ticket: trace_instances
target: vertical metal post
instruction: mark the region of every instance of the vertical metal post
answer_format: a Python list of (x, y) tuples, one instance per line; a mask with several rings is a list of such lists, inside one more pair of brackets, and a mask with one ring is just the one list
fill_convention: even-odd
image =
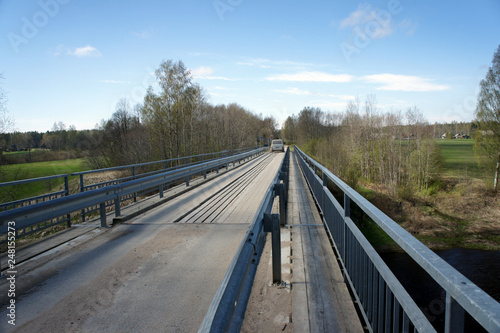
[(349, 196), (345, 193), (344, 194), (344, 213), (342, 226), (343, 228), (343, 235), (344, 241), (342, 246), (343, 248), (342, 252), (345, 254), (346, 249), (345, 245), (346, 241), (346, 235), (347, 231), (346, 220), (348, 218), (350, 218), (351, 211), (350, 208), (350, 200)]
[(120, 198), (118, 195), (117, 198), (114, 199), (115, 213), (115, 217), (117, 217), (121, 215)]
[(162, 198), (163, 198), (164, 194), (164, 184), (160, 184), (162, 185), (159, 185), (159, 197)]
[(272, 214), (264, 213), (263, 223), (264, 225), (264, 232), (271, 232), (272, 246), (272, 254), (273, 276), (273, 283), (281, 283), (281, 246), (280, 223), (280, 218), (279, 214)]
[[(135, 169), (135, 166), (132, 166), (132, 176), (134, 180), (136, 175)], [(134, 191), (134, 193), (133, 196), (134, 194), (133, 201), (136, 202), (137, 202), (137, 198), (136, 197), (137, 195)]]
[(106, 218), (106, 213), (105, 204), (104, 202), (100, 204), (100, 215), (101, 227), (107, 227)]
[(273, 273), (273, 283), (281, 283), (282, 280), (281, 275), (281, 238), (280, 231), (281, 233), (279, 216), (273, 213), (272, 218), (272, 251)]
[(279, 203), (280, 221), (280, 225), (283, 226), (286, 224), (286, 206), (285, 197), (284, 184), (276, 184), (278, 196), (279, 196)]
[[(68, 196), (70, 194), (69, 191), (69, 175), (67, 175), (64, 177), (65, 181), (65, 196)], [(66, 217), (67, 221), (67, 226), (68, 228), (71, 227), (71, 215), (69, 214), (68, 213)]]
[(452, 333), (459, 332), (457, 333), (464, 332), (464, 310), (462, 306), (455, 301), (447, 291), (446, 296), (445, 323), (445, 332), (449, 333), (454, 332)]
[[(83, 174), (80, 174), (80, 192), (84, 192), (84, 183)], [(85, 209), (82, 209), (81, 212), (81, 216), (82, 222), (85, 222)]]

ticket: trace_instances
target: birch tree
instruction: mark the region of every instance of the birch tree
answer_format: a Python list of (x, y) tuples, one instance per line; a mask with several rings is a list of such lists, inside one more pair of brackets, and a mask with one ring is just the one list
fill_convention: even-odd
[(493, 57), (492, 64), (487, 73), (485, 78), (480, 83), (480, 92), (478, 97), (475, 115), (475, 119), (478, 125), (478, 130), (475, 137), (475, 149), (477, 154), (484, 160), (488, 161), (493, 164), (496, 164), (494, 180), (494, 190), (498, 192), (498, 187), (500, 167), (500, 44)]

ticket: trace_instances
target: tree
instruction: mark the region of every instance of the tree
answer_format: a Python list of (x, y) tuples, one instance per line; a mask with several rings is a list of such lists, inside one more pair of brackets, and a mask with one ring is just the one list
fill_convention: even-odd
[(476, 153), (485, 159), (497, 164), (496, 165), (494, 180), (494, 190), (498, 192), (498, 185), (500, 166), (500, 44), (493, 57), (492, 64), (487, 73), (485, 78), (480, 83), (480, 92), (478, 97), (475, 115), (475, 119), (479, 129), (476, 133), (475, 138), (475, 147)]
[(296, 143), (297, 139), (297, 118), (294, 114), (293, 116), (289, 116), (286, 120), (283, 127), (282, 133), (283, 137), (287, 142), (289, 144)]
[[(14, 123), (14, 121), (8, 115), (8, 113), (6, 107), (6, 94), (3, 88), (1, 86), (0, 89), (0, 134), (6, 133), (7, 132), (13, 129)], [(0, 80), (4, 78), (2, 73), (0, 73)]]

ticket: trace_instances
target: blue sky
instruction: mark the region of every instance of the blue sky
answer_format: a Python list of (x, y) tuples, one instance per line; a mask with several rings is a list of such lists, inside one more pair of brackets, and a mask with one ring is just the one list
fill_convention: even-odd
[(211, 104), (237, 103), (257, 114), (274, 117), (280, 124), (291, 114), (297, 114), (306, 106), (319, 107), (326, 111), (343, 112), (348, 101), (358, 96), (363, 102), (368, 94), (375, 94), (380, 111), (401, 110), (417, 105), (429, 122), (469, 121), (473, 119), (478, 85), (491, 63), (492, 57), (500, 42), (500, 0), (459, 1), (427, 1), (405, 0), (371, 1), (282, 1), (244, 0), (122, 1), (44, 0), (36, 1), (0, 0), (0, 70), (4, 77), (1, 84), (8, 96), (7, 109), (18, 131), (49, 131), (55, 121), (81, 129), (92, 129), (100, 120), (110, 118), (119, 99), (125, 97), (133, 104), (140, 103), (148, 86), (156, 84), (152, 74), (163, 60), (182, 60), (205, 91)]

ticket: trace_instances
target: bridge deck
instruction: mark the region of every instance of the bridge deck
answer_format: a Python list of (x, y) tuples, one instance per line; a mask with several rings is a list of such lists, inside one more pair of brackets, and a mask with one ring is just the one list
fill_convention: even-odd
[[(252, 218), (260, 203), (269, 183), (274, 178), (284, 154), (266, 154), (220, 177), (128, 221), (104, 231), (91, 232), (19, 265), (16, 284), (16, 327), (8, 325), (6, 320), (0, 321), (0, 331), (7, 332), (14, 329), (25, 332), (108, 331), (141, 331), (190, 332), (197, 331)], [(0, 287), (3, 291), (7, 285), (6, 279), (1, 279)], [(5, 303), (6, 293), (2, 293), (0, 303)], [(0, 313), (1, 318), (7, 318), (5, 310)]]
[[(192, 332), (197, 330), (261, 200), (282, 159), (283, 154), (267, 154), (198, 187), (195, 191), (187, 192), (130, 220), (106, 230), (95, 229), (19, 265), (16, 284), (16, 327), (8, 325), (6, 320), (0, 321), (0, 331), (48, 331), (52, 332), (75, 331), (145, 331)], [(283, 259), (292, 287), (288, 302), (293, 304), (289, 327), (298, 332), (363, 331), (310, 193), (295, 159), (292, 154), (290, 169), (288, 228), (283, 229)], [(255, 284), (268, 285), (269, 275), (261, 277), (258, 272)], [(265, 323), (261, 323), (258, 331), (271, 331)], [(263, 255), (260, 266), (269, 264), (270, 260)], [(5, 304), (7, 293), (1, 293), (0, 304)], [(0, 286), (3, 291), (7, 285), (6, 279), (1, 279)], [(6, 318), (5, 309), (0, 316)], [(266, 255), (270, 255), (268, 243)]]

